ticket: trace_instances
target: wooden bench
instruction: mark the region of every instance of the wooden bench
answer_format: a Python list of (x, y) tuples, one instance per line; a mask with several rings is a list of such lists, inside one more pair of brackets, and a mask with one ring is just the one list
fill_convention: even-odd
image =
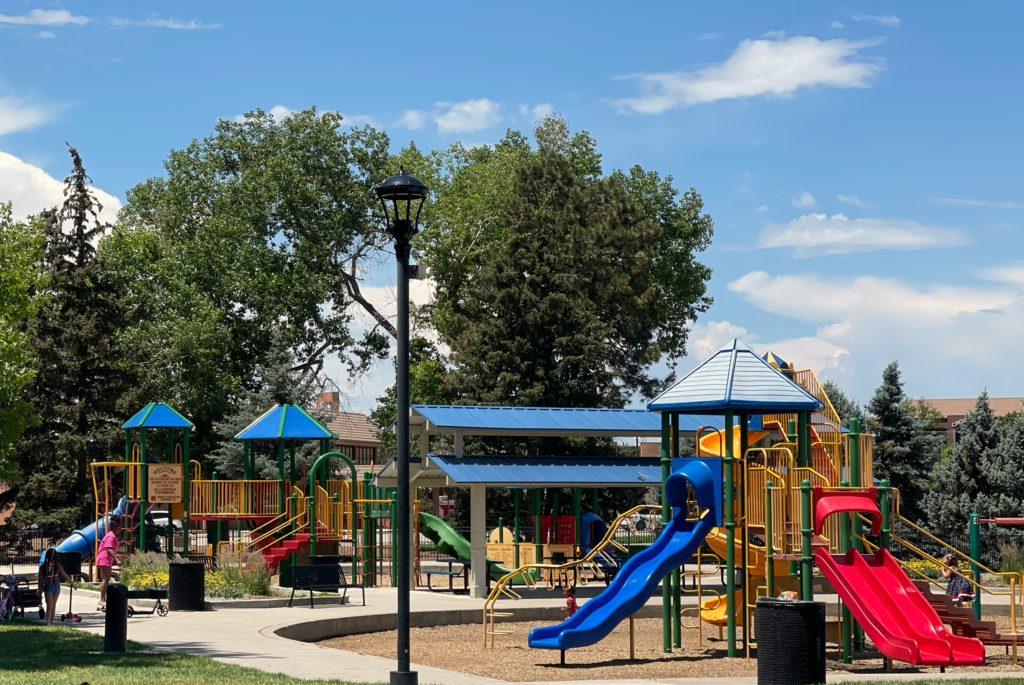
[[(314, 565), (297, 565), (292, 567), (292, 592), (288, 606), (292, 606), (296, 590), (308, 590), (310, 594), (310, 608), (313, 608), (313, 591), (334, 591), (343, 590), (339, 600), (339, 605), (347, 603), (347, 591), (349, 587), (342, 567), (338, 564), (316, 564)], [(362, 605), (365, 606), (365, 589), (360, 586), (362, 597)]]

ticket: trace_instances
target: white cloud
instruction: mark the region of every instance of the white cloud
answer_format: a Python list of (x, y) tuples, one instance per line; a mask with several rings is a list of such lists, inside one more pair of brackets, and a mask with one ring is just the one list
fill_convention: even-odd
[(408, 109), (395, 121), (395, 126), (416, 130), (421, 129), (427, 123), (428, 115), (423, 111), (415, 109)]
[[(63, 200), (63, 180), (52, 177), (44, 170), (8, 153), (0, 152), (0, 202), (12, 202), (15, 218), (22, 218), (60, 204)], [(103, 208), (99, 218), (105, 222), (113, 222), (121, 205), (118, 198), (94, 186), (94, 191)]]
[(842, 254), (878, 250), (912, 250), (960, 246), (968, 241), (962, 233), (954, 229), (922, 225), (910, 220), (879, 218), (867, 218), (851, 219), (842, 214), (828, 215), (821, 213), (813, 213), (798, 217), (786, 224), (767, 224), (760, 234), (758, 246), (762, 248), (794, 248), (794, 257), (808, 257), (818, 255)]
[(437, 103), (438, 112), (433, 119), (441, 133), (467, 133), (481, 131), (493, 126), (501, 121), (500, 110), (500, 104), (486, 98), (466, 100), (454, 103), (444, 102)]
[[(844, 384), (864, 399), (878, 383), (880, 372), (889, 361), (898, 360), (905, 373), (909, 396), (973, 396), (986, 386), (995, 394), (1017, 394), (1024, 381), (1024, 367), (1007, 362), (1019, 356), (1019, 341), (1024, 335), (1024, 289), (1002, 286), (973, 287), (940, 283), (915, 285), (899, 279), (867, 276), (834, 279), (814, 274), (776, 276), (757, 270), (731, 282), (728, 287), (756, 307), (784, 319), (796, 319), (816, 326), (815, 336), (821, 342), (850, 350), (834, 375), (846, 377)], [(1024, 268), (1016, 273), (1024, 279)]]
[(862, 49), (875, 45), (878, 41), (823, 40), (809, 36), (797, 36), (784, 40), (744, 40), (725, 62), (694, 71), (663, 72), (625, 77), (640, 81), (641, 96), (612, 101), (622, 110), (648, 114), (657, 114), (671, 109), (722, 100), (763, 96), (789, 97), (802, 88), (818, 87), (867, 88), (871, 78), (885, 67), (881, 59), (857, 58)]
[(758, 213), (766, 213), (770, 211), (770, 207), (767, 205), (761, 205), (757, 207), (756, 207), (754, 211)]
[(57, 36), (57, 34), (51, 31), (41, 31), (35, 34), (37, 38), (46, 39), (55, 39)]
[(851, 19), (860, 22), (871, 22), (892, 28), (901, 28), (901, 21), (896, 15), (880, 15), (858, 14), (851, 14)]
[(357, 114), (347, 115), (343, 114), (342, 127), (364, 126), (364, 125), (376, 128), (383, 128), (381, 122), (373, 116), (364, 114)]
[(836, 194), (836, 199), (841, 202), (859, 207), (863, 207), (865, 203), (864, 203), (862, 199), (856, 196), (843, 194)]
[(19, 25), (45, 26), (85, 25), (91, 21), (89, 17), (75, 15), (66, 10), (54, 10), (34, 9), (22, 15), (6, 15), (0, 14), (0, 24)]
[(840, 21), (836, 20), (832, 20), (830, 24), (830, 27), (836, 29), (842, 29), (844, 28), (844, 24)]
[(819, 329), (817, 336), (809, 336), (769, 341), (763, 341), (760, 336), (743, 326), (727, 321), (712, 321), (705, 323), (698, 323), (693, 326), (688, 341), (688, 359), (698, 362), (708, 357), (736, 337), (749, 345), (760, 354), (770, 350), (791, 361), (799, 368), (809, 368), (820, 374), (825, 371), (843, 368), (843, 360), (848, 357), (850, 352), (848, 348), (825, 339), (829, 334), (830, 326)]
[(532, 106), (524, 104), (520, 105), (518, 109), (520, 116), (534, 122), (539, 121), (554, 114), (554, 106), (550, 103), (542, 103)]
[(0, 135), (3, 135), (32, 128), (51, 120), (57, 112), (55, 108), (38, 105), (14, 98), (0, 97)]
[(195, 19), (185, 20), (174, 17), (163, 18), (155, 15), (145, 19), (131, 19), (119, 17), (112, 17), (107, 20), (112, 26), (120, 28), (129, 27), (148, 27), (163, 28), (175, 30), (208, 30), (221, 28), (223, 24), (211, 24), (203, 23)]
[(816, 202), (816, 200), (812, 194), (806, 191), (801, 193), (798, 197), (792, 199), (791, 202), (792, 206), (796, 208), (805, 208), (813, 206)]
[(995, 201), (953, 197), (934, 197), (929, 200), (938, 204), (962, 206), (1004, 209), (1019, 209), (1024, 208), (1024, 202), (1014, 201)]
[(992, 267), (980, 270), (979, 274), (982, 278), (1015, 286), (1024, 287), (1024, 264), (1016, 264), (997, 267)]

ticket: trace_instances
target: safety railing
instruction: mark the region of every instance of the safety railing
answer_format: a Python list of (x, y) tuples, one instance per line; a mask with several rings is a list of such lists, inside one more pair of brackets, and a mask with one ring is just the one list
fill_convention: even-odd
[(823, 408), (814, 412), (815, 417), (811, 421), (818, 421), (817, 416), (821, 417), (820, 422), (829, 423), (839, 427), (841, 421), (825, 391), (823, 386), (811, 368), (793, 371), (791, 376), (792, 380), (805, 389), (823, 404)]
[[(751, 527), (767, 528), (767, 519), (771, 518), (772, 541), (773, 547), (781, 552), (785, 550), (787, 499), (789, 492), (787, 485), (787, 476), (789, 469), (785, 458), (792, 459), (787, 450), (774, 448), (753, 448), (746, 453), (747, 470), (745, 498), (747, 503), (746, 524)], [(771, 512), (767, 511), (765, 496), (766, 487), (768, 482), (772, 483), (775, 495), (772, 499)]]
[(274, 480), (195, 480), (190, 483), (190, 514), (194, 516), (246, 516), (253, 517), (276, 516), (282, 513), (279, 503), (280, 481)]
[[(809, 481), (812, 487), (821, 487), (831, 490), (839, 490), (838, 484), (831, 483), (824, 475), (811, 468), (798, 468), (793, 468), (793, 474), (790, 483), (788, 498), (789, 502), (789, 520), (791, 524), (788, 532), (790, 548), (794, 550), (800, 549), (802, 544), (801, 536), (802, 514), (801, 484), (805, 480)], [(819, 538), (827, 541), (830, 552), (838, 552), (839, 542), (840, 520), (839, 516), (829, 516), (825, 522), (825, 529), (819, 533)]]
[(619, 515), (607, 528), (605, 535), (583, 558), (562, 564), (525, 564), (507, 574), (495, 582), (485, 601), (483, 609), (484, 647), (494, 647), (494, 635), (507, 633), (495, 630), (495, 618), (506, 617), (510, 614), (499, 614), (495, 609), (496, 602), (502, 597), (520, 599), (521, 595), (512, 589), (512, 582), (517, 580), (528, 587), (536, 587), (536, 577), (548, 572), (549, 585), (557, 575), (572, 572), (576, 574), (582, 585), (587, 582), (587, 571), (597, 577), (603, 577), (604, 573), (601, 563), (614, 562), (607, 549), (614, 548), (624, 553), (628, 550), (614, 539), (621, 525), (631, 517), (645, 511), (656, 510), (661, 511), (661, 505), (639, 505)]
[(293, 492), (293, 496), (287, 498), (285, 512), (252, 532), (247, 540), (221, 541), (218, 545), (218, 556), (225, 555), (236, 555), (240, 556), (252, 552), (262, 552), (289, 535), (308, 529), (308, 498), (296, 496)]

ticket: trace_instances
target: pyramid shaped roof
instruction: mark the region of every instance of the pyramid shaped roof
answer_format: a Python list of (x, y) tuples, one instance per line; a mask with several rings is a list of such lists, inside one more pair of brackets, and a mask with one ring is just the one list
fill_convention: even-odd
[(163, 402), (150, 402), (129, 419), (122, 424), (122, 429), (147, 428), (192, 428), (194, 424), (169, 405)]
[(647, 405), (649, 411), (676, 411), (688, 413), (721, 414), (729, 409), (753, 413), (805, 411), (816, 410), (822, 406), (819, 400), (781, 373), (739, 340), (734, 339)]
[(274, 405), (234, 437), (238, 440), (321, 439), (332, 439), (338, 437), (299, 406), (290, 404)]

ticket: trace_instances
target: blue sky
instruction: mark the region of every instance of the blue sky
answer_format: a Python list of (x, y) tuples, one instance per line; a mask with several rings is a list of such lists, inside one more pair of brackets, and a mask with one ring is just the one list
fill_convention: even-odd
[[(687, 368), (735, 335), (761, 350), (771, 348), (838, 381), (862, 401), (868, 399), (886, 362), (900, 360), (912, 396), (1024, 395), (1024, 368), (1015, 361), (1024, 332), (1024, 191), (1021, 172), (1024, 65), (1018, 34), (1024, 8), (1009, 2), (979, 4), (966, 11), (961, 3), (664, 3), (651, 7), (573, 3), (392, 3), (396, 13), (384, 16), (370, 3), (47, 2), (0, 2), (0, 200), (14, 200), (16, 214), (25, 215), (55, 201), (67, 166), (64, 140), (78, 146), (112, 213), (130, 186), (160, 172), (168, 151), (210, 133), (216, 120), (260, 107), (281, 112), (313, 105), (387, 129), (397, 147), (413, 139), (421, 147), (495, 142), (510, 127), (528, 130), (537, 115), (555, 111), (597, 137), (607, 170), (639, 163), (699, 189), (716, 223), (715, 242), (704, 258), (715, 270), (709, 290), (717, 302), (694, 328)], [(352, 386), (337, 366), (331, 371), (358, 410), (371, 406), (392, 372), (386, 364)], [(388, 268), (376, 295), (386, 307)]]

